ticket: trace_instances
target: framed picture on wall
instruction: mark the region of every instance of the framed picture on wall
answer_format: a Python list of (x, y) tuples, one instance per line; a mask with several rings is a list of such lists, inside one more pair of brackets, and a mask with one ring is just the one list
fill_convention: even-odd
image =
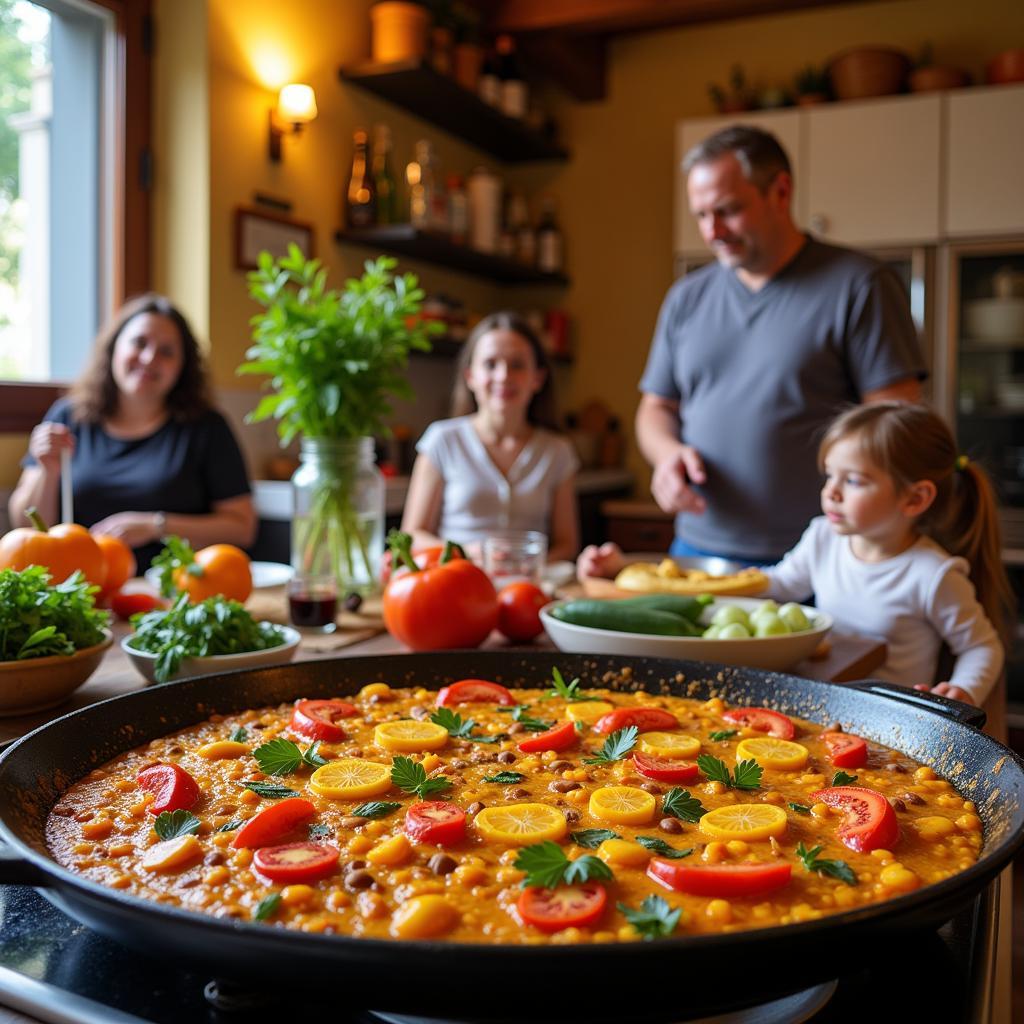
[(314, 229), (311, 224), (295, 220), (282, 214), (267, 210), (239, 207), (235, 210), (235, 268), (241, 270), (256, 269), (259, 254), (265, 249), (276, 259), (286, 255), (290, 244), (295, 243), (308, 259), (314, 254)]

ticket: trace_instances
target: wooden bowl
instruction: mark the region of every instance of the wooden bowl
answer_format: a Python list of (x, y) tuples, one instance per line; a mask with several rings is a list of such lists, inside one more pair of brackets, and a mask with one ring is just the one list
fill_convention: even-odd
[(16, 661), (0, 662), (0, 716), (6, 717), (33, 713), (59, 705), (90, 677), (99, 665), (105, 652), (112, 642), (113, 634), (104, 628), (104, 639), (98, 644), (78, 651), (71, 655), (60, 655)]
[(964, 69), (942, 66), (929, 66), (916, 69), (910, 74), (909, 81), (910, 92), (917, 93), (939, 91), (960, 88), (966, 86), (969, 82), (969, 75)]
[(829, 62), (828, 71), (835, 95), (841, 100), (852, 100), (890, 95), (900, 92), (911, 66), (910, 57), (901, 51), (886, 47), (865, 47), (847, 51), (835, 57)]

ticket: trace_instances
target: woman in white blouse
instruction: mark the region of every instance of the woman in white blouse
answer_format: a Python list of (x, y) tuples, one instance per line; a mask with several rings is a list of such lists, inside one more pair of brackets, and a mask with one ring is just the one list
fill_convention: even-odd
[(548, 535), (548, 560), (573, 559), (579, 548), (578, 519), (574, 483), (578, 461), (568, 440), (557, 433), (550, 368), (542, 346), (529, 326), (513, 313), (499, 312), (484, 318), (471, 333), (460, 356), (453, 393), (452, 418), (433, 423), (419, 441), (402, 521), (402, 530), (412, 533), (417, 547), (448, 539), (473, 547), (489, 534), (507, 530), (536, 530)]

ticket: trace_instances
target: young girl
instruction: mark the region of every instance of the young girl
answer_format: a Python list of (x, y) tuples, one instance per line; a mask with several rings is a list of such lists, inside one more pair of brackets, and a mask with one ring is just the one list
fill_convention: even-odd
[(549, 535), (548, 557), (551, 561), (574, 557), (578, 550), (578, 528), (574, 478), (579, 463), (568, 441), (557, 434), (549, 364), (542, 346), (530, 327), (513, 313), (501, 312), (485, 317), (472, 332), (460, 356), (452, 399), (452, 418), (431, 424), (419, 441), (402, 520), (402, 529), (413, 534), (417, 546), (438, 542), (439, 536), (473, 546), (490, 533), (502, 530), (535, 530)]
[[(802, 601), (813, 593), (818, 607), (833, 617), (838, 632), (878, 637), (887, 643), (888, 658), (875, 677), (980, 705), (990, 693), (1001, 671), (1012, 621), (1013, 597), (1002, 566), (995, 498), (982, 468), (957, 453), (953, 436), (943, 421), (925, 406), (880, 402), (855, 407), (832, 422), (819, 448), (819, 463), (827, 476), (820, 497), (824, 516), (813, 519), (798, 544), (776, 565), (763, 570), (771, 582), (766, 596), (782, 601)], [(605, 547), (584, 551), (577, 568), (584, 574), (608, 574), (622, 563), (618, 550)], [(943, 641), (956, 661), (950, 679), (932, 686)]]

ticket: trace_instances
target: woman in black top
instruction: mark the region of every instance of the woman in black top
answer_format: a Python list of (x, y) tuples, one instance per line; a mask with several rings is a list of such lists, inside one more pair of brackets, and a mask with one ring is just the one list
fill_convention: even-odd
[(26, 524), (25, 510), (34, 505), (48, 523), (58, 519), (62, 450), (71, 451), (75, 521), (97, 532), (116, 536), (135, 549), (141, 571), (159, 549), (159, 540), (168, 533), (186, 537), (196, 548), (223, 541), (244, 547), (255, 540), (256, 519), (242, 454), (225, 418), (210, 405), (201, 353), (186, 319), (165, 297), (149, 294), (129, 301), (99, 336), (88, 369), (66, 397), (57, 401), (32, 433), (22, 475), (9, 503), (12, 525)]

